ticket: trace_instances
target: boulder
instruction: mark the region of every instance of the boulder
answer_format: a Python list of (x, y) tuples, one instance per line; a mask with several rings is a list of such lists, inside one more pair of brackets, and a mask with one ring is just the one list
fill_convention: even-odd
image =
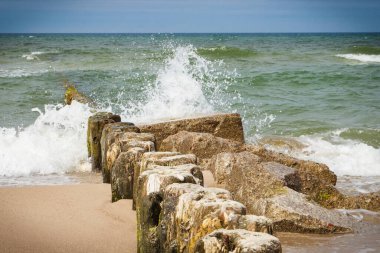
[[(134, 185), (137, 185), (137, 180), (141, 172), (154, 168), (156, 166), (173, 166), (185, 164), (196, 164), (197, 160), (196, 156), (191, 154), (183, 155), (177, 152), (147, 152), (142, 156), (140, 166), (136, 166), (135, 174), (134, 181), (135, 179)], [(135, 210), (136, 198), (137, 191), (136, 186), (133, 190), (133, 210)], [(195, 169), (200, 171), (199, 167)], [(203, 185), (203, 180), (202, 183)]]
[(175, 120), (153, 124), (145, 125), (141, 125), (137, 126), (141, 129), (141, 132), (145, 132), (152, 133), (156, 136), (156, 141), (157, 149), (160, 150), (161, 142), (169, 136), (177, 133), (181, 131), (208, 133), (212, 134), (216, 136), (235, 141), (242, 143), (244, 143), (244, 135), (242, 123), (241, 118), (239, 114), (233, 113), (235, 114), (219, 114), (192, 118)]
[(122, 133), (127, 132), (134, 132), (139, 133), (140, 131), (133, 123), (125, 122), (116, 122), (118, 123), (114, 123), (106, 124), (103, 129), (101, 139), (101, 153), (102, 163), (101, 163), (103, 179), (103, 183), (110, 183), (110, 168), (107, 167), (106, 156), (109, 146), (116, 141)]
[(195, 154), (198, 158), (203, 159), (209, 159), (214, 155), (223, 152), (236, 152), (240, 151), (244, 149), (242, 143), (218, 137), (208, 133), (201, 133), (193, 132), (181, 131), (177, 133), (168, 137), (161, 142), (160, 151), (167, 151), (178, 152), (186, 154)]
[(148, 152), (146, 153), (145, 153), (142, 159), (140, 172), (150, 169), (155, 166), (159, 165), (160, 166), (173, 166), (185, 164), (197, 164), (197, 157), (193, 154), (183, 154), (176, 152)]
[(246, 150), (247, 150), (260, 157), (263, 161), (280, 163), (286, 166), (293, 168), (297, 170), (297, 177), (300, 181), (300, 189), (289, 186), (291, 188), (307, 195), (309, 199), (313, 200), (324, 207), (329, 208), (363, 209), (366, 209), (374, 211), (380, 211), (380, 193), (375, 193), (363, 194), (356, 196), (347, 196), (341, 193), (335, 186), (337, 178), (335, 174), (325, 165), (311, 161), (306, 161), (297, 159), (284, 154), (264, 149), (264, 148), (251, 145), (246, 145)]
[[(239, 216), (244, 215), (246, 211), (245, 206), (235, 201), (231, 200), (230, 193), (224, 189), (214, 188), (205, 188), (200, 186), (196, 188), (192, 186), (191, 191), (187, 190), (179, 190), (171, 188), (167, 189), (168, 195), (165, 191), (162, 216), (160, 218), (162, 224), (159, 231), (161, 241), (161, 245), (164, 245), (165, 252), (169, 252), (173, 247), (177, 248), (178, 252), (194, 252), (196, 242), (205, 235), (219, 228), (228, 228), (233, 229), (238, 222)], [(165, 209), (173, 210), (172, 206), (176, 206), (173, 214)], [(183, 194), (175, 196), (175, 191)], [(176, 187), (182, 188), (187, 186), (186, 185)]]
[(88, 121), (87, 138), (88, 153), (92, 160), (92, 171), (101, 171), (101, 144), (100, 144), (102, 132), (105, 125), (111, 123), (118, 122), (122, 121), (119, 115), (115, 115), (111, 113), (107, 112), (99, 112), (89, 117)]
[(239, 218), (237, 227), (240, 229), (243, 229), (254, 232), (258, 232), (265, 233), (273, 235), (274, 230), (273, 229), (273, 224), (272, 220), (264, 216), (248, 215), (244, 215)]
[(117, 158), (112, 168), (111, 173), (111, 180), (112, 202), (117, 201), (121, 199), (133, 199), (134, 172), (136, 167), (139, 167), (139, 163), (143, 154), (146, 150), (139, 147), (131, 148), (126, 152), (121, 152)]
[(348, 209), (365, 209), (373, 211), (380, 211), (380, 192), (376, 192), (356, 195), (350, 196), (349, 194), (348, 196), (342, 193), (332, 185), (330, 186), (325, 186), (318, 191), (311, 195), (307, 197), (319, 203), (325, 207), (329, 208)]
[[(233, 195), (244, 187), (249, 187), (249, 191), (252, 191), (253, 194), (245, 195), (253, 198), (270, 197), (279, 193), (279, 192), (283, 192), (283, 187), (288, 183), (284, 180), (292, 176), (285, 177), (282, 173), (276, 173), (276, 170), (267, 170), (267, 169), (262, 162), (261, 158), (249, 152), (245, 151), (238, 153), (220, 153), (212, 158), (209, 163), (208, 168), (214, 175), (218, 183), (225, 185), (226, 189), (230, 190)], [(289, 168), (292, 171), (285, 174), (293, 175), (293, 171)], [(251, 187), (248, 183), (252, 183)]]
[(286, 186), (294, 190), (299, 191), (301, 190), (301, 180), (298, 173), (298, 170), (292, 168), (275, 162), (263, 162), (261, 164), (266, 172), (270, 173), (273, 176), (277, 179), (283, 182), (284, 186)]
[[(230, 190), (234, 200), (239, 201), (247, 207), (248, 213), (258, 215), (262, 215), (272, 219), (275, 231), (302, 232), (319, 233), (352, 232), (352, 221), (350, 217), (343, 216), (337, 212), (326, 209), (314, 203), (308, 201), (305, 195), (294, 191), (300, 188), (300, 180), (297, 176), (298, 171), (276, 163), (270, 162), (262, 162), (263, 159), (249, 152), (245, 151), (240, 153), (223, 153), (216, 156), (211, 160), (209, 169), (214, 172), (218, 180), (223, 180), (226, 189)], [(288, 187), (293, 187), (293, 190)]]
[(195, 246), (198, 240), (207, 234), (217, 229), (223, 228), (230, 229), (239, 229), (244, 228), (253, 231), (265, 231), (268, 233), (272, 233), (272, 224), (270, 220), (264, 217), (252, 216), (254, 215), (245, 216), (246, 210), (245, 206), (238, 202), (232, 200), (230, 193), (226, 190), (218, 188), (205, 188), (201, 186), (192, 184), (170, 184), (165, 190), (162, 205), (162, 209), (160, 217), (160, 223), (157, 230), (162, 252), (195, 252)]
[(301, 182), (301, 189), (302, 193), (307, 194), (311, 194), (314, 192), (319, 191), (320, 188), (326, 185), (335, 185), (337, 180), (336, 176), (326, 165), (310, 161), (301, 160), (284, 154), (268, 150), (264, 148), (250, 145), (246, 145), (246, 150), (249, 151), (258, 156), (264, 161), (269, 162), (276, 162), (284, 165), (289, 167), (297, 169)]
[(268, 234), (262, 233), (252, 232), (245, 230), (241, 229), (233, 230), (219, 229), (211, 233), (200, 239), (197, 243), (196, 248), (194, 252), (203, 253), (217, 253), (241, 252), (248, 253), (281, 253), (282, 251), (281, 244), (278, 238)]
[(189, 164), (170, 167), (168, 166), (159, 166), (152, 169), (142, 172), (137, 181), (136, 205), (137, 225), (137, 230), (138, 252), (161, 252), (160, 248), (159, 239), (157, 233), (157, 228), (159, 221), (161, 210), (161, 204), (163, 197), (164, 189), (169, 185), (175, 183), (184, 183), (199, 184), (203, 181), (203, 177), (201, 171), (194, 171), (194, 165)]
[[(355, 226), (353, 217), (341, 213), (334, 210), (330, 210), (308, 201), (305, 195), (288, 188), (285, 188), (287, 192), (268, 198), (264, 198), (253, 201), (249, 201), (249, 211), (258, 215), (263, 215), (269, 218), (273, 221), (275, 231), (307, 233), (318, 233), (322, 234), (329, 233), (348, 233), (353, 232), (354, 224)], [(241, 199), (240, 194), (236, 199)]]

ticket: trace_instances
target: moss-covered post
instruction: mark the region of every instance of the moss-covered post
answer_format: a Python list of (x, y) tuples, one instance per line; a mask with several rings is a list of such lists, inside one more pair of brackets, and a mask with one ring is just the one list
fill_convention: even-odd
[(109, 123), (120, 122), (121, 120), (120, 116), (107, 112), (99, 112), (89, 117), (88, 121), (87, 142), (89, 146), (88, 149), (90, 151), (89, 155), (91, 156), (92, 160), (92, 171), (97, 171), (97, 172), (101, 170), (101, 147), (100, 142), (103, 129), (105, 125)]
[(93, 104), (93, 101), (88, 97), (78, 91), (74, 85), (69, 83), (70, 82), (65, 81), (64, 85), (66, 89), (65, 91), (64, 98), (65, 104), (70, 105), (72, 102), (74, 100), (80, 103), (87, 104)]

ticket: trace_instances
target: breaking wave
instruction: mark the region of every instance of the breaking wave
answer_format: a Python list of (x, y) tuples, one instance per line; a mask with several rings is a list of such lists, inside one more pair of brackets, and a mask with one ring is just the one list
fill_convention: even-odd
[(0, 128), (0, 176), (19, 176), (33, 174), (41, 174), (62, 173), (74, 170), (87, 170), (88, 166), (81, 166), (81, 163), (86, 162), (86, 150), (85, 146), (86, 140), (86, 130), (87, 118), (91, 115), (90, 108), (86, 105), (81, 104), (74, 101), (71, 106), (55, 105), (46, 105), (43, 112), (35, 107), (32, 111), (40, 114), (33, 124), (23, 129), (9, 128)]
[(366, 63), (380, 63), (380, 55), (376, 55), (360, 54), (338, 54), (335, 56), (343, 58), (350, 60), (354, 60)]

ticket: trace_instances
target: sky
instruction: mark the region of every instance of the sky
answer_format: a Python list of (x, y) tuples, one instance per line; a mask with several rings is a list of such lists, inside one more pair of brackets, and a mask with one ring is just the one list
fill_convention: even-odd
[(380, 0), (229, 0), (139, 0), (0, 0), (0, 33), (151, 33), (182, 33), (232, 32), (236, 33), (253, 32), (263, 33), (278, 32), (380, 32)]

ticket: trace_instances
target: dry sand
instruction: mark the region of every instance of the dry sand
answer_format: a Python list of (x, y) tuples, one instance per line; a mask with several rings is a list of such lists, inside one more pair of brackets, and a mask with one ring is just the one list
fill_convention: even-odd
[(111, 190), (109, 184), (80, 184), (78, 185), (25, 187), (21, 188), (0, 188), (0, 252), (125, 252), (136, 252), (136, 225), (135, 212), (131, 209), (132, 200), (122, 200), (111, 204)]

